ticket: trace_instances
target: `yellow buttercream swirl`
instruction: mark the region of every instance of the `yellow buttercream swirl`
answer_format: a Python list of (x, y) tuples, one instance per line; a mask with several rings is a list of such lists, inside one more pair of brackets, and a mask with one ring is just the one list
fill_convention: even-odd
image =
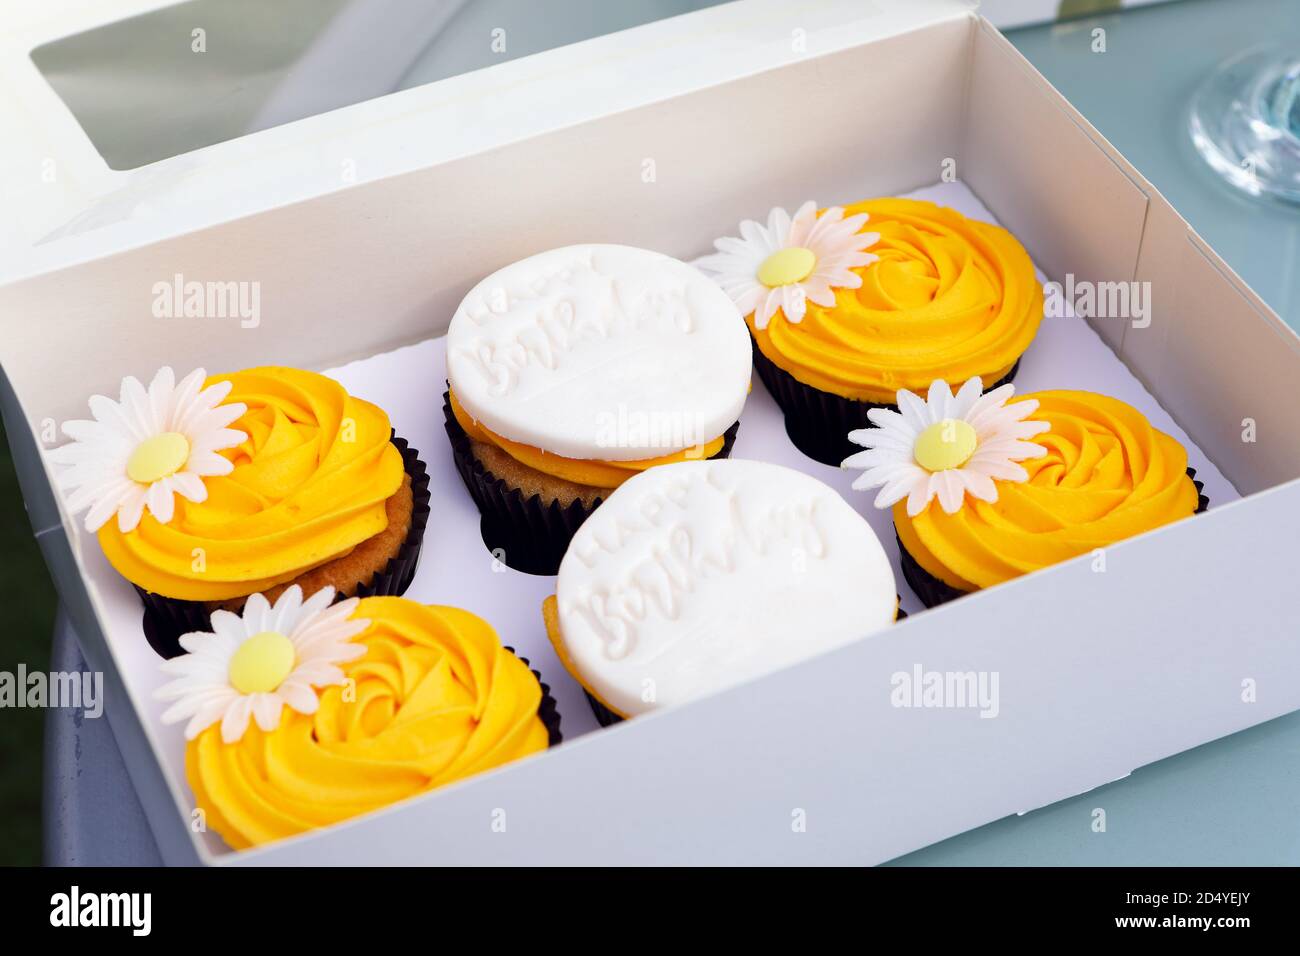
[(454, 395), (449, 391), (450, 404), (456, 421), (471, 439), (497, 446), (517, 461), (538, 471), (566, 481), (599, 488), (614, 488), (635, 475), (652, 467), (683, 461), (710, 458), (720, 451), (724, 443), (724, 436), (719, 436), (706, 443), (667, 455), (653, 458), (623, 461), (587, 460), (567, 458), (547, 452), (542, 449), (510, 440), (484, 427), (469, 416)]
[(217, 601), (266, 590), (344, 554), (387, 527), (385, 501), (399, 490), (403, 480), (402, 456), (391, 443), (389, 417), (380, 408), (348, 394), (339, 383), (319, 374), (290, 368), (266, 367), (207, 378), (205, 388), (227, 380), (234, 385), (224, 403), (243, 402), (248, 411), (230, 426), (249, 436), (241, 445), (219, 452), (235, 464), (230, 475), (205, 477), (207, 499), (198, 504), (176, 496), (174, 518), (164, 526), (147, 512), (133, 531), (122, 534), (115, 521), (103, 525), (98, 537), (109, 562), (127, 579), (150, 592), (181, 600)]
[(1195, 513), (1199, 494), (1187, 473), (1187, 452), (1175, 439), (1155, 429), (1140, 411), (1116, 399), (1080, 391), (1049, 391), (1018, 396), (1018, 400), (1037, 399), (1040, 407), (1028, 420), (1047, 421), (1051, 430), (1032, 439), (1047, 449), (1045, 456), (1021, 462), (1029, 476), (1027, 482), (997, 481), (998, 500), (992, 504), (966, 497), (956, 514), (948, 514), (933, 501), (918, 517), (908, 518), (905, 499), (894, 506), (893, 519), (902, 544), (927, 572), (963, 592), (987, 587), (1167, 524)]
[(317, 712), (309, 716), (284, 708), (278, 728), (266, 734), (253, 722), (238, 743), (223, 744), (219, 724), (212, 724), (187, 745), (185, 773), (208, 825), (238, 850), (348, 819), (542, 750), (548, 746), (548, 732), (537, 714), (543, 691), (525, 663), (504, 648), (490, 624), (467, 611), (391, 597), (363, 598), (353, 615), (371, 622), (354, 640), (367, 646), (364, 657), (340, 666), (350, 683), (321, 690)]
[(863, 280), (859, 289), (836, 288), (834, 306), (825, 307), (809, 301), (802, 321), (791, 324), (779, 309), (765, 330), (757, 330), (752, 313), (745, 318), (759, 348), (768, 359), (806, 385), (850, 399), (892, 405), (900, 387), (923, 395), (933, 380), (942, 379), (955, 387), (977, 374), (988, 388), (1008, 373), (1033, 340), (1043, 315), (1043, 294), (1028, 254), (1010, 232), (929, 202), (892, 198), (864, 201), (844, 208), (845, 218), (864, 212), (870, 216), (862, 231), (879, 233), (881, 239), (867, 250), (879, 260), (854, 270)]

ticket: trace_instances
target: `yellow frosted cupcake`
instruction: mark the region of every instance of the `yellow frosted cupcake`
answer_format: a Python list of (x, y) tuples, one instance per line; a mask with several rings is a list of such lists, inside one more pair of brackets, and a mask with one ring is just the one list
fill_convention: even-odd
[(870, 408), (892, 406), (897, 389), (925, 390), (936, 378), (955, 386), (976, 375), (988, 389), (1011, 380), (1043, 317), (1043, 294), (1027, 252), (1009, 231), (926, 201), (887, 197), (821, 210), (808, 201), (793, 215), (773, 208), (765, 225), (751, 220), (740, 225), (741, 236), (716, 241), (717, 252), (694, 263), (716, 279), (743, 313), (756, 346), (755, 362), (761, 378), (785, 414), (787, 432), (802, 452), (826, 464), (838, 464), (852, 449), (844, 436), (866, 425)]
[(345, 820), (542, 750), (560, 740), (559, 718), (546, 687), (524, 661), (502, 646), (491, 625), (467, 611), (390, 597), (355, 598), (335, 604), (332, 589), (321, 590), (306, 601), (293, 585), (271, 606), (260, 594), (249, 598), (242, 617), (223, 610), (212, 614), (211, 633), (191, 633), (180, 639), (186, 654), (161, 665), (173, 679), (155, 694), (173, 705), (162, 715), (163, 723), (187, 722), (186, 775), (205, 823), (238, 850)]
[(210, 612), (219, 607), (237, 610), (250, 594), (262, 592), (273, 598), (294, 582), (313, 592), (328, 586), (343, 594), (400, 594), (411, 582), (428, 514), (428, 475), (417, 454), (394, 434), (385, 411), (348, 393), (338, 382), (317, 373), (282, 367), (266, 367), (209, 377), (199, 369), (177, 383), (170, 368), (161, 369), (147, 387), (131, 376), (123, 381), (119, 402), (100, 395), (89, 400), (94, 420), (65, 422), (63, 431), (75, 441), (50, 453), (55, 462), (71, 466), (58, 479), (70, 490), (70, 511), (88, 510), (84, 526), (95, 533), (111, 565), (137, 588), (146, 606), (146, 634), (164, 657), (177, 652), (176, 638), (187, 631), (205, 628)]
[(933, 382), (925, 399), (903, 389), (897, 393), (898, 411), (875, 409), (869, 414), (874, 427), (852, 432), (848, 438), (865, 449), (844, 460), (844, 467), (865, 469), (852, 486), (858, 490), (880, 487), (875, 507), (892, 509), (905, 578), (928, 607), (1095, 550), (1204, 510), (1207, 504), (1184, 449), (1175, 439), (1153, 427), (1140, 411), (1114, 398), (1083, 391), (1042, 391), (1011, 400), (1015, 386), (1005, 385), (983, 395), (978, 378), (971, 378), (954, 396), (944, 382)]

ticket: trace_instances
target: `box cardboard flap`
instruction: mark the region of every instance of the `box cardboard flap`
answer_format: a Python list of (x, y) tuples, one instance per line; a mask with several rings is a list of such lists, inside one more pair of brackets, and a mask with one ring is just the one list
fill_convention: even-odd
[[(509, 61), (234, 139), (132, 170), (111, 171), (28, 55), (35, 47), (83, 29), (160, 6), (159, 0), (124, 0), (88, 5), (78, 0), (49, 0), (14, 11), (15, 19), (0, 36), (0, 73), (12, 94), (0, 103), (0, 132), (9, 148), (0, 163), (16, 201), (22, 197), (23, 229), (35, 248), (0, 261), (0, 279), (40, 272), (269, 209), (465, 157), (603, 117), (944, 22), (970, 18), (973, 5), (965, 0), (819, 0), (792, 5), (786, 0), (750, 0), (718, 6)], [(54, 182), (32, 180), (46, 171), (52, 156), (57, 163)], [(635, 164), (625, 174), (640, 175)]]
[[(991, 26), (983, 21), (975, 36), (968, 110), (958, 171), (1030, 250), (1051, 281), (1096, 290), (1097, 313), (1086, 318), (1244, 494), (1300, 478), (1300, 415), (1292, 398), (1300, 338), (1205, 244), (1159, 192)], [(1120, 315), (1108, 314), (1117, 300), (1130, 304)], [(1125, 295), (1100, 304), (1112, 287)]]

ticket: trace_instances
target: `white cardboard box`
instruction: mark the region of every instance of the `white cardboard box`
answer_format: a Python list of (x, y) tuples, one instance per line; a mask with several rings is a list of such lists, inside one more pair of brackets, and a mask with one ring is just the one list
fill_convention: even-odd
[[(2, 399), (33, 523), (92, 668), (106, 672), (110, 720), (165, 859), (183, 863), (875, 862), (969, 828), (1101, 785), (1161, 757), (1300, 708), (1300, 646), (1289, 601), (1290, 551), (1300, 536), (1300, 342), (1151, 187), (989, 24), (955, 1), (785, 4), (758, 0), (700, 12), (495, 67), (212, 147), (122, 179), (113, 196), (183, 179), (189, 190), (158, 189), (147, 224), (133, 214), (70, 230), (54, 250), (35, 250), (24, 278), (0, 288)], [(1087, 556), (915, 616), (890, 631), (708, 699), (578, 737), (552, 751), (336, 827), (238, 855), (191, 829), (177, 727), (163, 728), (148, 695), (157, 662), (144, 647), (132, 594), (53, 494), (37, 444), (49, 423), (80, 415), (87, 395), (165, 364), (226, 370), (272, 361), (322, 369), (378, 355), (339, 373), (346, 378), (429, 355), (428, 375), (376, 396), (403, 426), (438, 412), (436, 342), (461, 296), (481, 275), (531, 252), (576, 241), (623, 241), (691, 259), (742, 219), (813, 196), (825, 202), (910, 192), (941, 177), (947, 160), (985, 208), (1019, 237), (1049, 278), (1152, 283), (1151, 326), (1099, 319), (1069, 347), (1044, 349), (1056, 365), (1035, 367), (1037, 342), (1022, 368), (1025, 388), (1113, 381), (1162, 414), (1214, 476), (1209, 513), (1108, 548), (1105, 574)], [(179, 273), (191, 279), (260, 281), (263, 321), (253, 330), (231, 320), (159, 320), (151, 314), (152, 286)], [(914, 668), (999, 673), (1000, 716), (985, 721), (975, 711), (898, 709), (890, 705), (890, 675)], [(740, 432), (752, 455), (790, 453), (767, 442), (775, 412), (758, 384)], [(528, 615), (550, 580), (504, 573), (496, 601)], [(479, 561), (471, 516), (448, 505), (429, 525)], [(561, 692), (567, 738), (592, 724), (552, 659), (541, 670)], [(412, 596), (441, 601), (445, 551), (423, 561)], [(449, 497), (461, 494), (434, 438), (422, 450)], [(356, 184), (329, 180), (339, 158), (360, 158)], [(527, 653), (542, 635), (502, 635)], [(542, 124), (538, 104), (562, 102)], [(505, 834), (490, 825), (505, 809)], [(1241, 440), (1249, 418), (1258, 440)]]

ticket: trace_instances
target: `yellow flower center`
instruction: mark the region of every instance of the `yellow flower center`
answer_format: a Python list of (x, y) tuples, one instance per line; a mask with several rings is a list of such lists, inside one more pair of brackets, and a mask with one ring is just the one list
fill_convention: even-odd
[(264, 631), (250, 637), (240, 645), (230, 659), (228, 673), (230, 684), (242, 694), (267, 693), (275, 690), (291, 672), (296, 661), (296, 654), (292, 642), (282, 633), (271, 631)]
[(185, 465), (190, 453), (190, 446), (186, 436), (176, 432), (165, 432), (145, 440), (134, 449), (127, 463), (127, 476), (134, 481), (148, 484), (173, 475)]
[(757, 277), (762, 284), (770, 288), (787, 285), (803, 281), (812, 273), (816, 265), (816, 257), (810, 249), (802, 247), (790, 247), (779, 250), (767, 257), (758, 268)]
[(972, 457), (978, 444), (976, 430), (965, 420), (948, 418), (935, 423), (923, 430), (916, 440), (913, 451), (916, 462), (928, 471), (935, 472), (962, 467)]

